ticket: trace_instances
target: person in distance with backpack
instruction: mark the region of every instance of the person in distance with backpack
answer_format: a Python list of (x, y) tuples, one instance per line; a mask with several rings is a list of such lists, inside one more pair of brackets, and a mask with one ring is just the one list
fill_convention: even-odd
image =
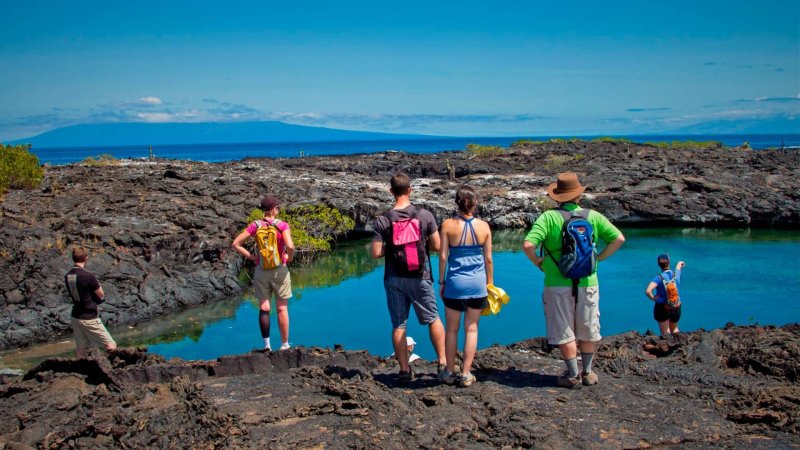
[(395, 200), (394, 207), (379, 216), (373, 223), (373, 240), (371, 246), (371, 256), (376, 259), (385, 257), (384, 285), (386, 292), (387, 304), (392, 325), (392, 343), (400, 369), (398, 381), (405, 384), (415, 377), (408, 363), (408, 350), (406, 344), (406, 326), (411, 306), (413, 306), (420, 325), (428, 325), (430, 338), (438, 359), (440, 373), (445, 366), (445, 333), (439, 315), (433, 286), (429, 252), (439, 252), (440, 239), (435, 219), (429, 211), (415, 206), (410, 202), (411, 180), (405, 173), (399, 172), (391, 177), (390, 190)]
[[(276, 218), (280, 202), (275, 196), (267, 195), (261, 200), (261, 207), (265, 218), (253, 222), (233, 240), (232, 246), (236, 252), (255, 263), (253, 282), (255, 294), (260, 303), (259, 324), (264, 344), (264, 349), (271, 350), (270, 335), (270, 302), (274, 292), (278, 314), (278, 324), (282, 342), (280, 350), (289, 349), (289, 326), (288, 301), (292, 296), (291, 279), (287, 264), (293, 260), (294, 247), (289, 224)], [(257, 253), (252, 253), (242, 245), (250, 237), (256, 237)]]
[[(599, 316), (599, 286), (595, 263), (605, 260), (617, 251), (625, 241), (623, 234), (604, 216), (597, 211), (582, 209), (578, 204), (585, 189), (574, 172), (558, 174), (557, 180), (548, 186), (548, 196), (558, 204), (558, 208), (544, 212), (535, 221), (523, 244), (523, 250), (528, 258), (545, 274), (543, 298), (548, 343), (559, 347), (566, 370), (558, 379), (558, 385), (572, 389), (598, 384), (598, 376), (591, 370), (596, 345), (601, 339)], [(605, 242), (605, 247), (600, 253), (596, 254), (596, 244), (598, 240)], [(582, 371), (578, 368), (577, 351), (581, 351)], [(542, 255), (537, 255), (536, 249), (542, 246)]]
[(675, 271), (670, 270), (670, 259), (668, 254), (662, 254), (657, 257), (657, 262), (662, 272), (652, 279), (646, 288), (645, 293), (648, 298), (655, 302), (653, 313), (654, 319), (658, 322), (660, 333), (663, 338), (668, 338), (671, 334), (679, 333), (678, 324), (681, 317), (681, 303), (679, 292), (682, 270), (686, 263), (680, 260), (676, 265)]

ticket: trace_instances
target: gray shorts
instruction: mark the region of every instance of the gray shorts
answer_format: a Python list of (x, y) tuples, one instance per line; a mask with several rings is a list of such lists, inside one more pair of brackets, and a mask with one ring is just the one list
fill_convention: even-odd
[(545, 287), (542, 296), (546, 321), (546, 331), (548, 343), (552, 345), (558, 345), (568, 343), (576, 339), (587, 342), (595, 342), (601, 340), (600, 327), (599, 296), (599, 286), (579, 287), (577, 305), (572, 294), (572, 287)]
[(435, 322), (439, 317), (435, 294), (431, 280), (424, 280), (419, 278), (389, 277), (384, 280), (387, 299), (387, 304), (393, 329), (406, 328), (410, 307), (413, 306), (420, 325), (426, 325)]

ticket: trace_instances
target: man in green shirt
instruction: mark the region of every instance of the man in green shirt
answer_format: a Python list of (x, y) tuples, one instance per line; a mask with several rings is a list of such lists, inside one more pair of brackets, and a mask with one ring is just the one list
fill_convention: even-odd
[[(529, 259), (545, 274), (543, 298), (548, 343), (558, 345), (567, 370), (558, 380), (559, 385), (574, 389), (597, 384), (598, 378), (591, 368), (595, 350), (595, 343), (601, 340), (599, 317), (599, 286), (596, 272), (578, 281), (577, 298), (573, 295), (573, 281), (563, 276), (554, 260), (558, 261), (561, 255), (561, 235), (564, 218), (558, 210), (550, 210), (543, 213), (534, 223), (523, 244), (523, 250)], [(548, 196), (559, 204), (559, 208), (568, 211), (580, 210), (579, 201), (585, 189), (580, 183), (575, 173), (563, 173), (558, 175), (557, 181), (548, 186)], [(594, 242), (604, 241), (605, 247), (597, 256), (597, 261), (603, 261), (619, 249), (625, 241), (623, 234), (603, 215), (595, 211), (590, 211), (587, 218), (593, 229)], [(581, 351), (583, 370), (579, 372), (577, 362), (577, 350)], [(545, 248), (544, 256), (537, 256), (537, 248), (542, 244)]]

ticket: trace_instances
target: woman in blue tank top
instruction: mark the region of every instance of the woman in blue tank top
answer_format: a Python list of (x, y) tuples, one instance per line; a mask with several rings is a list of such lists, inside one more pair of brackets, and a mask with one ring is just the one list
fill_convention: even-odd
[[(474, 217), (478, 199), (473, 188), (463, 185), (456, 192), (455, 201), (458, 208), (458, 215), (443, 222), (441, 228), (441, 248), (439, 252), (439, 272), (440, 294), (446, 307), (446, 327), (445, 348), (447, 367), (439, 375), (441, 381), (450, 384), (457, 382), (462, 386), (470, 386), (476, 379), (470, 372), (477, 346), (478, 324), (482, 311), (487, 305), (487, 284), (493, 284), (493, 270), (491, 244), (491, 230), (487, 223)], [(464, 314), (465, 339), (463, 353), (463, 367), (459, 374), (454, 373), (457, 342), (462, 313)]]

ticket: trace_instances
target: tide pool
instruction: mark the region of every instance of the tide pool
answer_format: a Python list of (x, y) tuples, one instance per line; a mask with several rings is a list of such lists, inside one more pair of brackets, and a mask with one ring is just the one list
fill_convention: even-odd
[[(652, 317), (653, 303), (643, 295), (645, 287), (658, 272), (656, 256), (668, 252), (674, 264), (681, 260), (686, 261), (681, 288), (683, 310), (680, 328), (685, 331), (719, 328), (730, 322), (740, 325), (780, 325), (800, 321), (800, 304), (795, 293), (800, 292), (800, 231), (732, 229), (623, 229), (627, 239), (625, 245), (610, 259), (599, 264), (601, 326), (603, 335), (659, 329)], [(364, 349), (374, 354), (388, 356), (392, 351), (390, 340), (391, 326), (385, 303), (382, 262), (371, 259), (368, 254), (368, 240), (344, 244), (309, 265), (292, 267), (294, 297), (290, 302), (290, 340), (293, 345), (330, 347), (339, 343), (349, 350)], [(248, 352), (263, 346), (258, 325), (258, 306), (251, 293), (173, 314), (134, 326), (117, 327), (109, 330), (121, 346), (147, 346), (151, 352), (170, 358), (211, 359), (224, 355)], [(479, 324), (479, 349), (546, 335), (541, 300), (543, 274), (531, 264), (520, 250), (524, 231), (495, 232), (494, 238), (495, 284), (505, 289), (512, 298), (499, 315), (483, 317)], [(70, 339), (6, 352), (0, 356), (0, 366), (28, 368), (49, 357), (73, 354), (74, 345)], [(407, 333), (418, 342), (415, 352), (426, 359), (435, 359), (426, 328), (419, 325), (412, 310)], [(275, 314), (272, 319), (272, 344), (275, 349), (281, 344)], [(444, 321), (444, 308), (439, 298), (440, 315)], [(438, 273), (437, 258), (433, 256), (434, 273)]]
[[(645, 286), (658, 271), (656, 255), (668, 251), (673, 261), (686, 260), (682, 283), (683, 315), (679, 327), (685, 331), (723, 327), (726, 323), (779, 325), (800, 321), (800, 306), (795, 294), (800, 288), (800, 271), (795, 262), (800, 256), (800, 232), (759, 230), (646, 229), (624, 231), (628, 242), (612, 258), (600, 264), (600, 301), (602, 334), (608, 335), (631, 331), (658, 330), (652, 315), (653, 303), (644, 296)], [(331, 267), (353, 267), (353, 261), (361, 260), (360, 272), (334, 275), (330, 285), (309, 286), (307, 273), (296, 269), (295, 298), (290, 301), (291, 339), (293, 345), (330, 347), (340, 343), (347, 349), (365, 349), (376, 355), (391, 354), (390, 334), (391, 330), (383, 289), (383, 268), (367, 258), (366, 241), (349, 245), (338, 252), (345, 256), (342, 263), (330, 265), (337, 255), (331, 255), (328, 262)], [(479, 325), (479, 348), (545, 335), (541, 296), (543, 276), (519, 250), (524, 232), (498, 232), (495, 237), (495, 284), (505, 289), (512, 298), (498, 316), (483, 317)], [(150, 351), (169, 357), (189, 359), (210, 359), (221, 355), (247, 352), (261, 345), (257, 321), (257, 303), (249, 296), (242, 296), (232, 316), (207, 324), (201, 333), (182, 337), (176, 329), (173, 342), (149, 344)], [(415, 352), (427, 359), (434, 358), (426, 327), (419, 326), (412, 311), (407, 332), (419, 343)], [(272, 341), (276, 348), (280, 341), (276, 321), (273, 316)], [(444, 318), (444, 308), (439, 298), (440, 314)]]

